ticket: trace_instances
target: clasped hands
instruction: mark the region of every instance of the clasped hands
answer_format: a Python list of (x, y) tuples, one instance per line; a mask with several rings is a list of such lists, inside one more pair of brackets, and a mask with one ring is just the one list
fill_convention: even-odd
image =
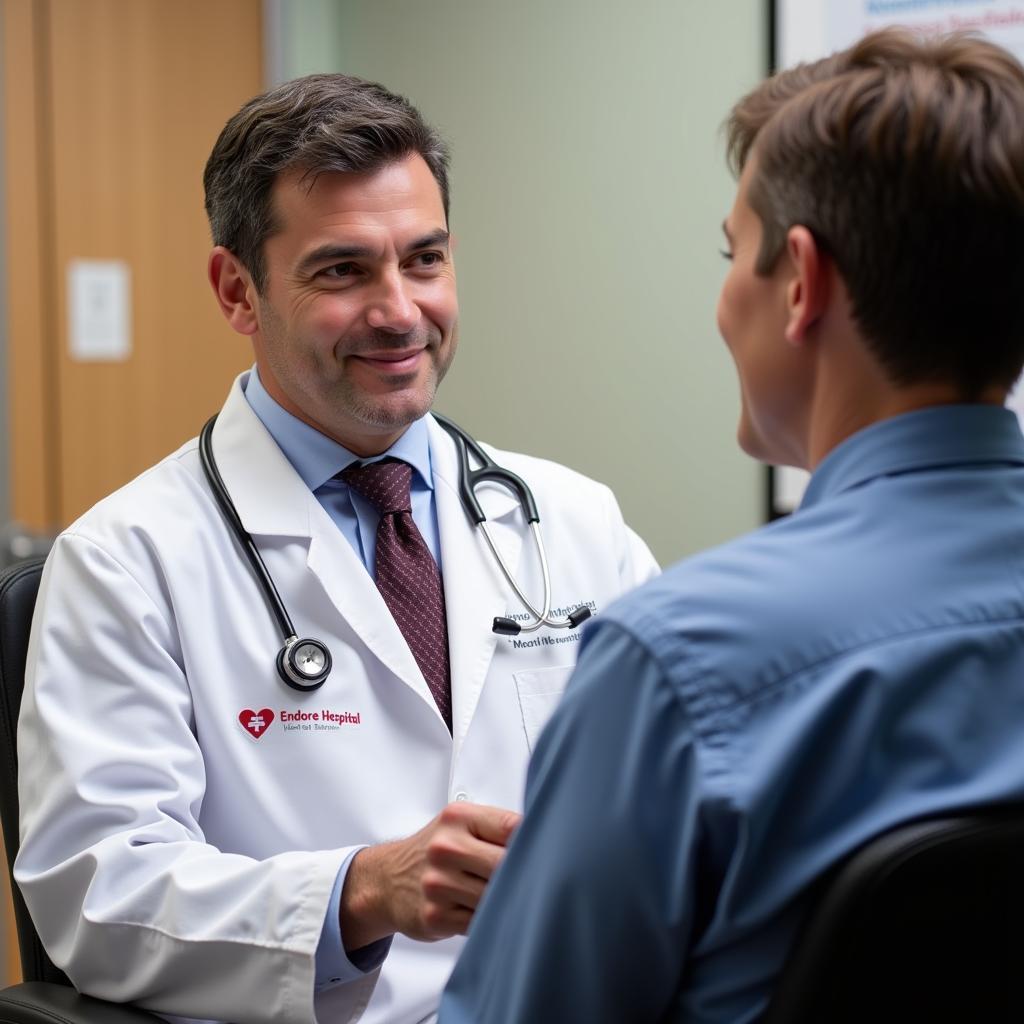
[(340, 913), (341, 931), (346, 951), (351, 952), (397, 932), (421, 941), (433, 941), (466, 932), (486, 884), (504, 856), (506, 846), (522, 816), (509, 810), (457, 801), (446, 806), (429, 824), (408, 838), (361, 849), (353, 858), (342, 891)]

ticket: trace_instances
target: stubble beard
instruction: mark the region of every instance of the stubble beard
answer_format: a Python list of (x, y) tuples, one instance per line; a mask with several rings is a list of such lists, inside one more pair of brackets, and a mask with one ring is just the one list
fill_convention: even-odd
[(394, 393), (370, 395), (347, 379), (341, 379), (338, 397), (339, 409), (364, 426), (391, 431), (404, 429), (427, 413), (433, 405), (440, 384), (446, 375), (454, 357), (455, 341), (453, 337), (449, 343), (452, 347), (443, 359), (438, 358), (439, 348), (428, 349), (432, 356), (430, 369), (423, 383), (412, 388), (395, 387)]
[[(446, 375), (454, 358), (458, 339), (457, 328), (453, 328), (447, 340), (448, 351), (441, 355), (445, 339), (438, 330), (436, 344), (433, 335), (428, 338), (425, 350), (429, 353), (431, 364), (426, 378), (420, 386), (395, 387), (393, 393), (369, 394), (343, 374), (333, 387), (334, 396), (327, 399), (329, 407), (343, 419), (383, 432), (402, 431), (429, 411), (433, 404), (438, 387)], [(301, 394), (302, 386), (290, 371), (291, 366), (282, 354), (288, 347), (290, 340), (283, 320), (269, 302), (264, 305), (262, 330), (267, 341), (267, 357), (270, 368), (278, 382), (292, 380), (297, 386), (294, 392)], [(377, 332), (348, 349), (347, 355), (390, 349), (399, 350), (409, 345), (411, 337)], [(302, 414), (312, 412), (307, 402), (290, 411), (333, 437), (330, 420), (321, 424), (318, 418)], [(319, 375), (323, 381), (329, 374), (328, 367), (321, 367)]]

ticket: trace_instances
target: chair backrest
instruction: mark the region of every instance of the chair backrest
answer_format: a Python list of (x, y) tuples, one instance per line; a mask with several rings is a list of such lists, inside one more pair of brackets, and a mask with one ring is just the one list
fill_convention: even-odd
[[(0, 826), (3, 832), (9, 872), (17, 854), (19, 839), (18, 771), (16, 734), (23, 689), (27, 649), (33, 612), (44, 562), (44, 558), (36, 558), (13, 566), (0, 573)], [(51, 961), (43, 948), (22, 897), (12, 878), (11, 885), (24, 981), (52, 981), (70, 986), (70, 981)]]
[(884, 834), (857, 851), (821, 884), (761, 1024), (886, 1024), (911, 1021), (1024, 1021), (1024, 804), (966, 810), (953, 817), (912, 822)]

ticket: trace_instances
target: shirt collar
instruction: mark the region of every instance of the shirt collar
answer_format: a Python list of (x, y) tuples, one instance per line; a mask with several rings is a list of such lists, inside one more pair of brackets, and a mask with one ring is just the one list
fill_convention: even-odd
[(813, 473), (799, 508), (805, 509), (841, 492), (855, 488), (875, 478), (943, 466), (983, 462), (1024, 463), (1024, 440), (1016, 413), (1006, 408), (985, 404), (935, 406), (883, 420), (852, 435), (831, 451)]
[(386, 456), (400, 459), (410, 464), (424, 486), (433, 489), (428, 431), (425, 418), (417, 419), (385, 453), (368, 460), (363, 460), (323, 433), (286, 411), (265, 389), (254, 367), (242, 384), (246, 400), (310, 490), (315, 491), (355, 461), (376, 461)]

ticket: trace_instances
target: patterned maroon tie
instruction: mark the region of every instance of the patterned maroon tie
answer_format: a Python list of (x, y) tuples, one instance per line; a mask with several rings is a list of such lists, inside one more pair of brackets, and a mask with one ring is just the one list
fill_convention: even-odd
[(407, 462), (384, 460), (366, 465), (352, 465), (339, 474), (340, 479), (372, 503), (381, 515), (376, 535), (375, 578), (377, 587), (407, 641), (450, 732), (452, 728), (450, 672), (444, 593), (441, 576), (436, 563), (412, 517), (410, 491), (412, 468)]

